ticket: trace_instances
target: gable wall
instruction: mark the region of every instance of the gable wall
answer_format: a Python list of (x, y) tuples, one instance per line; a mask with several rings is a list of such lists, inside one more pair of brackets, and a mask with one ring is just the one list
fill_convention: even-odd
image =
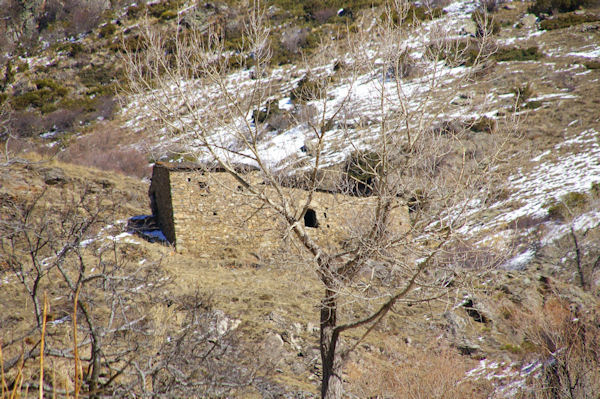
[(160, 164), (156, 164), (153, 169), (151, 184), (149, 191), (152, 213), (166, 238), (171, 244), (176, 244), (176, 234), (173, 222), (173, 214), (171, 193), (170, 172), (168, 168)]

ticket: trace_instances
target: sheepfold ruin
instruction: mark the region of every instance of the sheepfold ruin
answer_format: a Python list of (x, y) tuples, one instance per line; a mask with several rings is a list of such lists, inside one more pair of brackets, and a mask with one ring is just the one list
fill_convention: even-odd
[[(149, 193), (153, 215), (167, 239), (178, 251), (205, 255), (218, 254), (225, 256), (242, 252), (260, 257), (269, 254), (287, 241), (289, 230), (279, 216), (254, 195), (246, 190), (232, 175), (224, 171), (195, 164), (163, 163), (155, 163)], [(347, 240), (360, 233), (360, 229), (365, 228), (365, 220), (374, 213), (377, 202), (375, 197), (357, 197), (333, 192), (315, 191), (311, 205), (302, 220), (309, 234), (321, 245), (341, 248)], [(391, 209), (391, 226), (394, 231), (407, 231), (409, 224), (407, 207), (398, 200)], [(298, 188), (282, 187), (285, 197), (291, 200), (291, 206), (299, 215), (309, 192)], [(276, 201), (280, 199), (274, 188), (263, 181), (258, 171), (247, 168), (240, 171), (250, 180), (261, 188)]]

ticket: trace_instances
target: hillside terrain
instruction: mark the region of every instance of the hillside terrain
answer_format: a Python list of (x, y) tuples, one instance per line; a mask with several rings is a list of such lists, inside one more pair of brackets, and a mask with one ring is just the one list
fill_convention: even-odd
[[(439, 253), (440, 263), (460, 271), (430, 279), (443, 287), (427, 298), (407, 296), (373, 327), (345, 331), (343, 348), (352, 348), (343, 366), (344, 397), (530, 398), (584, 398), (600, 396), (600, 4), (596, 1), (476, 2), (470, 1), (409, 3), (404, 16), (393, 15), (382, 1), (268, 1), (263, 5), (270, 49), (268, 62), (261, 66), (258, 53), (249, 51), (246, 26), (249, 6), (241, 2), (109, 2), (95, 10), (89, 3), (50, 1), (21, 8), (6, 0), (0, 69), (0, 139), (3, 143), (0, 179), (0, 357), (2, 396), (34, 396), (42, 386), (48, 396), (264, 397), (318, 398), (323, 371), (319, 342), (323, 281), (314, 256), (286, 237), (264, 258), (232, 246), (202, 257), (142, 238), (132, 226), (137, 217), (151, 213), (148, 192), (151, 165), (157, 161), (206, 161), (221, 154), (231, 162), (263, 167), (287, 183), (305, 187), (312, 165), (318, 165), (321, 189), (341, 189), (340, 175), (351, 173), (355, 154), (376, 151), (380, 126), (404, 123), (397, 136), (383, 143), (404, 150), (406, 131), (431, 135), (414, 170), (440, 169), (430, 181), (450, 185), (460, 165), (475, 176), (482, 170), (492, 178), (462, 190), (461, 207), (436, 208), (435, 198), (449, 199), (410, 174), (398, 195), (410, 208), (415, 227), (428, 217), (443, 222), (459, 214), (463, 221), (451, 232), (459, 238)], [(352, 321), (377, 310), (397, 281), (388, 260), (369, 261), (338, 317)], [(177, 59), (196, 37), (206, 50), (212, 37), (219, 37), (220, 52), (215, 64), (188, 58), (189, 65)], [(439, 239), (431, 230), (415, 231), (405, 257), (417, 264)], [(157, 55), (173, 68), (168, 69), (149, 56), (136, 81), (135, 68), (154, 47), (148, 32), (161, 32)], [(391, 152), (395, 168), (406, 160), (408, 151)], [(237, 115), (229, 111), (232, 97), (242, 105)], [(387, 68), (387, 53), (394, 53), (394, 68)], [(385, 49), (388, 30), (398, 33)]]

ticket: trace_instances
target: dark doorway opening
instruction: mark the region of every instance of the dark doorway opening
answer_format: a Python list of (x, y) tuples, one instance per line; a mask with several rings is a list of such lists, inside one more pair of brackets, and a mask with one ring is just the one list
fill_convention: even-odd
[(314, 210), (309, 208), (306, 212), (304, 216), (304, 222), (306, 227), (310, 227), (315, 228), (319, 227), (319, 224), (317, 218), (316, 212)]

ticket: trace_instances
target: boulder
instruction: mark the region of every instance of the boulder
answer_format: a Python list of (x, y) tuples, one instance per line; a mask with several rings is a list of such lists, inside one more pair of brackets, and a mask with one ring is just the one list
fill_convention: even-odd
[(69, 181), (63, 170), (59, 168), (49, 168), (40, 170), (44, 180), (45, 184), (52, 185), (64, 184)]
[(477, 32), (477, 24), (472, 20), (466, 20), (460, 30), (461, 35), (463, 35), (476, 36)]
[(519, 23), (519, 24), (525, 28), (534, 28), (536, 24), (537, 20), (537, 17), (533, 14), (525, 14), (524, 16), (520, 18)]

